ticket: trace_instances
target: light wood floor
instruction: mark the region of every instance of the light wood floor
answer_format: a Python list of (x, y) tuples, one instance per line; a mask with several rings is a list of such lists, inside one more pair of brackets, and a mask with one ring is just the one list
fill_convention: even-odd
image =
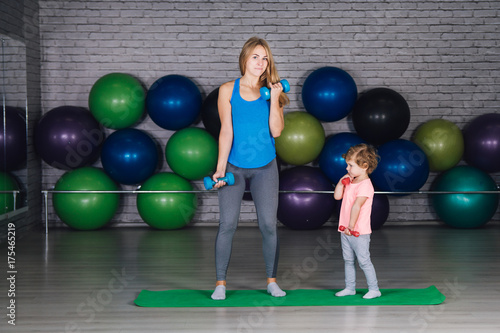
[[(41, 231), (34, 231), (17, 240), (16, 249), (17, 266), (16, 285), (16, 327), (7, 324), (7, 281), (2, 277), (0, 285), (2, 320), (0, 327), (3, 332), (292, 332), (498, 332), (500, 328), (500, 228), (497, 223), (477, 230), (456, 230), (437, 224), (432, 225), (386, 226), (373, 234), (371, 252), (381, 288), (423, 288), (434, 284), (448, 297), (444, 304), (436, 306), (339, 307), (200, 308), (139, 308), (132, 303), (142, 289), (158, 290), (173, 289), (213, 289), (214, 267), (213, 244), (217, 228), (197, 227), (174, 231), (157, 231), (146, 228), (117, 228), (88, 232), (78, 232), (65, 229), (51, 229), (48, 237)], [(312, 288), (321, 289), (343, 288), (343, 265), (338, 235), (331, 226), (312, 231), (294, 231), (280, 227), (281, 252), (279, 282), (284, 289)], [(238, 289), (265, 289), (260, 233), (256, 227), (241, 227), (236, 234), (227, 288)], [(3, 246), (1, 250), (2, 269), (5, 274), (7, 248)], [(358, 288), (367, 288), (363, 274), (358, 274)]]

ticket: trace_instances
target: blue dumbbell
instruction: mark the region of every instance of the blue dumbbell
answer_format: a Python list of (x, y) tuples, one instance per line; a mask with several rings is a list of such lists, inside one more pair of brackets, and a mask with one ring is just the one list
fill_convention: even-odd
[[(261, 87), (260, 90), (261, 97), (265, 99), (265, 100), (269, 100), (270, 98), (270, 89), (266, 87)], [(283, 88), (283, 92), (288, 93), (286, 92), (290, 91), (290, 87), (289, 82), (285, 79), (284, 79), (279, 82), (281, 83)]]
[[(227, 183), (227, 185), (233, 185), (235, 181), (234, 176), (232, 173), (228, 172), (225, 177), (219, 178), (218, 179), (219, 181), (223, 181)], [(204, 180), (204, 185), (206, 190), (211, 190), (216, 183), (216, 182), (212, 180), (213, 179), (209, 177), (205, 177)]]

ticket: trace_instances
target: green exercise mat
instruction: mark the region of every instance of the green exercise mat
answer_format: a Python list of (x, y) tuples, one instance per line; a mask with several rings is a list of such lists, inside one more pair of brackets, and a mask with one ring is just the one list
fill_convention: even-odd
[(278, 298), (270, 296), (265, 290), (226, 290), (226, 300), (215, 301), (211, 299), (212, 290), (176, 290), (154, 291), (145, 290), (141, 291), (134, 303), (142, 307), (251, 307), (274, 306), (352, 306), (425, 305), (435, 305), (444, 302), (445, 296), (434, 286), (422, 289), (381, 289), (382, 296), (374, 299), (363, 299), (362, 296), (368, 291), (364, 289), (357, 289), (357, 295), (341, 297), (333, 296), (339, 290), (325, 289), (321, 290), (309, 289), (286, 290), (287, 296)]

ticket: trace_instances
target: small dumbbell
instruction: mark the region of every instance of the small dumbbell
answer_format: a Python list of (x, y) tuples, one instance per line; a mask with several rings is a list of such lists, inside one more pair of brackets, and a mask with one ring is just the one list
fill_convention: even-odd
[[(270, 98), (270, 89), (266, 87), (261, 87), (260, 90), (261, 97), (265, 99), (265, 100), (269, 100)], [(285, 79), (284, 79), (279, 82), (281, 83), (283, 88), (283, 92), (288, 93), (286, 92), (290, 91), (290, 87), (289, 82)]]
[[(360, 233), (358, 231), (354, 231), (350, 229), (347, 228), (350, 232), (352, 236), (353, 235), (355, 237), (359, 237)], [(346, 227), (341, 225), (340, 227), (339, 225), (339, 230), (342, 231), (344, 231), (346, 229)]]
[[(228, 172), (225, 177), (219, 178), (218, 179), (219, 181), (223, 181), (227, 183), (227, 185), (233, 185), (235, 181), (234, 176), (232, 173)], [(204, 185), (206, 190), (209, 190), (213, 188), (213, 187), (216, 183), (213, 179), (209, 177), (205, 177), (204, 180)]]
[(342, 184), (345, 186), (349, 184), (350, 184), (351, 180), (350, 182), (350, 178), (347, 177), (342, 179)]

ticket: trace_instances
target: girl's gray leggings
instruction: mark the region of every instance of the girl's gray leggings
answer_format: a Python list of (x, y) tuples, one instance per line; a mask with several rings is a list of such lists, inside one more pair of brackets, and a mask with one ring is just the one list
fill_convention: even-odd
[(218, 190), (220, 213), (220, 219), (218, 233), (216, 238), (215, 249), (216, 276), (218, 281), (226, 279), (227, 270), (231, 255), (233, 237), (237, 227), (240, 213), (241, 203), (244, 193), (247, 179), (249, 181), (251, 194), (256, 208), (258, 223), (263, 239), (263, 251), (266, 268), (266, 273), (268, 278), (275, 278), (276, 274), (279, 254), (279, 245), (277, 231), (277, 216), (279, 181), (279, 177), (276, 159), (275, 159), (264, 167), (250, 169), (240, 168), (228, 163), (226, 172), (233, 172), (235, 179), (235, 183), (231, 186), (224, 186)]

